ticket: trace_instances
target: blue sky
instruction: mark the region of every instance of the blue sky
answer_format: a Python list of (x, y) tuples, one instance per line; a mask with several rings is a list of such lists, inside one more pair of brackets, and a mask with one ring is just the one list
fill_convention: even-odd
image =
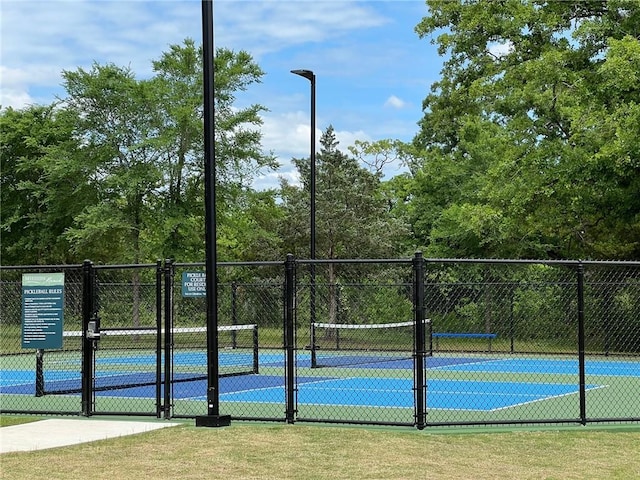
[[(277, 186), (279, 176), (296, 181), (290, 158), (309, 156), (310, 87), (308, 81), (289, 72), (293, 69), (310, 69), (316, 73), (316, 106), (317, 138), (331, 123), (343, 150), (357, 139), (372, 141), (387, 138), (409, 140), (417, 133), (417, 123), (421, 117), (421, 105), (432, 83), (438, 79), (442, 61), (429, 39), (419, 39), (413, 28), (428, 13), (424, 0), (348, 1), (336, 0), (215, 0), (214, 5), (215, 46), (248, 51), (265, 72), (263, 82), (238, 97), (237, 107), (258, 102), (270, 110), (263, 115), (263, 147), (277, 156), (281, 166), (278, 172), (264, 173), (253, 184), (258, 188)], [(20, 108), (33, 103), (48, 104), (63, 94), (60, 71), (90, 66), (93, 61), (128, 66), (142, 79), (151, 75), (151, 61), (158, 58), (172, 44), (180, 44), (188, 36), (200, 44), (202, 37), (200, 0), (63, 0), (0, 0), (0, 106)], [(389, 176), (398, 173), (401, 167), (394, 165), (385, 172)]]

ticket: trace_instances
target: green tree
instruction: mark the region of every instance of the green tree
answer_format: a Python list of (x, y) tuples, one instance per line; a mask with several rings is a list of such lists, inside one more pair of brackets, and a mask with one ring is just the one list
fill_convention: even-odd
[(138, 81), (131, 70), (113, 65), (94, 64), (90, 70), (63, 71), (64, 85), (68, 95), (65, 101), (68, 108), (75, 112), (78, 120), (74, 134), (82, 140), (83, 161), (91, 168), (89, 180), (98, 192), (98, 202), (84, 205), (83, 211), (74, 218), (74, 225), (65, 232), (75, 250), (95, 260), (112, 262), (116, 259), (130, 263), (142, 263), (152, 255), (145, 247), (143, 233), (153, 220), (154, 197), (160, 194), (162, 186), (160, 154), (151, 141), (157, 136), (160, 119), (154, 100), (154, 93), (150, 81)]
[[(408, 234), (408, 230), (400, 220), (391, 216), (380, 182), (380, 172), (372, 173), (361, 166), (357, 159), (340, 152), (333, 127), (329, 126), (320, 139), (321, 148), (316, 158), (316, 257), (320, 259), (382, 258), (395, 257), (402, 253), (402, 241)], [(284, 241), (284, 250), (299, 257), (309, 258), (310, 230), (310, 159), (293, 159), (302, 180), (301, 188), (282, 180), (281, 195), (283, 201), (284, 215), (280, 234)], [(330, 323), (338, 320), (340, 287), (340, 267), (330, 262), (322, 272), (318, 271), (317, 284), (326, 285), (327, 292), (318, 291), (318, 302), (327, 301), (326, 310)], [(357, 275), (360, 282), (366, 282), (366, 275), (364, 267)], [(353, 276), (342, 280), (351, 281), (355, 273), (352, 269), (347, 275)]]
[[(401, 242), (408, 232), (405, 226), (389, 215), (389, 206), (383, 195), (379, 173), (372, 173), (361, 166), (356, 159), (340, 151), (333, 127), (329, 126), (320, 139), (321, 148), (316, 157), (316, 242), (317, 258), (331, 259), (346, 258), (386, 258), (398, 255)], [(283, 180), (281, 184), (281, 195), (285, 212), (284, 221), (281, 228), (281, 236), (285, 242), (284, 250), (299, 257), (308, 258), (310, 240), (310, 164), (308, 159), (293, 159), (303, 185), (297, 186)]]
[(75, 119), (72, 113), (54, 104), (47, 106), (30, 106), (20, 110), (10, 108), (0, 111), (0, 158), (2, 174), (0, 178), (1, 241), (0, 256), (3, 264), (44, 264), (73, 262), (75, 258), (70, 250), (70, 244), (63, 234), (68, 227), (72, 225), (74, 216), (80, 212), (83, 202), (94, 200), (94, 193), (86, 180), (87, 173), (82, 163), (77, 162), (78, 140), (72, 135)]
[[(67, 96), (55, 106), (0, 111), (2, 130), (2, 254), (4, 263), (43, 263), (76, 262), (88, 257), (95, 261), (136, 263), (169, 257), (182, 261), (199, 261), (204, 257), (204, 214), (202, 106), (202, 51), (188, 38), (183, 45), (172, 45), (153, 65), (155, 74), (150, 79), (138, 80), (130, 69), (110, 64), (62, 72)], [(217, 49), (215, 59), (215, 87), (217, 203), (220, 251), (225, 260), (236, 260), (254, 256), (267, 243), (275, 245), (272, 222), (277, 219), (279, 210), (272, 193), (252, 191), (251, 183), (257, 172), (277, 166), (272, 155), (262, 153), (260, 142), (261, 105), (236, 108), (236, 93), (259, 81), (263, 73), (248, 53)]]
[[(160, 237), (157, 243), (164, 256), (199, 261), (204, 255), (203, 205), (202, 98), (202, 50), (190, 39), (186, 39), (183, 45), (173, 45), (153, 65), (155, 75), (153, 80), (161, 113), (163, 118), (156, 144), (163, 152), (162, 159), (165, 184), (168, 188), (161, 207)], [(263, 153), (260, 145), (261, 135), (257, 128), (262, 122), (260, 115), (266, 108), (257, 104), (242, 108), (235, 107), (236, 92), (244, 91), (261, 79), (263, 72), (247, 52), (235, 52), (221, 48), (215, 52), (215, 115), (217, 218), (219, 225), (219, 240), (222, 245), (237, 245), (236, 239), (242, 236), (234, 228), (253, 221), (250, 217), (238, 222), (239, 217), (250, 214), (251, 209), (241, 210), (256, 197), (249, 187), (256, 173), (265, 168), (273, 168), (277, 165), (272, 156)], [(245, 247), (222, 250), (226, 259), (235, 258), (234, 253), (251, 249)]]
[[(154, 65), (155, 75), (149, 80), (138, 80), (130, 69), (110, 64), (63, 72), (66, 97), (59, 105), (14, 111), (10, 109), (2, 112), (3, 226), (3, 262), (50, 263), (76, 261), (91, 257), (94, 261), (136, 263), (152, 261), (159, 257), (172, 257), (184, 261), (202, 260), (204, 253), (204, 207), (202, 145), (202, 51), (187, 39), (183, 45), (173, 45)], [(268, 203), (264, 196), (251, 191), (250, 184), (257, 171), (277, 165), (272, 157), (261, 152), (259, 125), (262, 105), (235, 108), (235, 93), (260, 80), (262, 72), (247, 53), (218, 49), (215, 60), (217, 204), (220, 242), (227, 261), (256, 251), (269, 226), (266, 218), (277, 218), (275, 202)], [(268, 216), (263, 209), (272, 209)]]
[(424, 116), (413, 144), (422, 152), (422, 173), (416, 173), (415, 202), (435, 207), (424, 225), (415, 229), (432, 254), (469, 256), (637, 258), (640, 253), (638, 162), (639, 126), (637, 122), (640, 8), (636, 2), (616, 1), (569, 2), (505, 1), (450, 2), (433, 0), (428, 2), (430, 14), (415, 28), (421, 37), (434, 37), (441, 54), (448, 56), (440, 78), (424, 101)]
[(241, 195), (236, 196), (234, 202), (226, 206), (224, 210), (225, 216), (219, 227), (218, 236), (218, 255), (221, 260), (228, 261), (277, 261), (283, 260), (284, 256), (281, 250), (282, 242), (277, 232), (284, 215), (282, 207), (276, 203), (276, 193), (270, 190), (262, 191), (254, 191), (249, 189), (243, 191)]

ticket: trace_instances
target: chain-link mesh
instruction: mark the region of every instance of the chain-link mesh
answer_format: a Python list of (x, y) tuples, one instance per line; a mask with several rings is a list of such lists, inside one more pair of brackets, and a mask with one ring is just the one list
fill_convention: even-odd
[(413, 295), (411, 262), (378, 262), (374, 263), (337, 261), (329, 263), (300, 263), (297, 271), (296, 310), (297, 344), (297, 413), (299, 419), (359, 423), (414, 424), (414, 395), (413, 366), (414, 348)]
[[(78, 266), (57, 266), (55, 267), (0, 267), (0, 296), (1, 300), (0, 317), (0, 381), (0, 406), (3, 412), (49, 412), (78, 413), (82, 410), (79, 397), (72, 395), (52, 395), (70, 382), (80, 384), (81, 372), (81, 337), (68, 333), (81, 330), (82, 310), (82, 268)], [(63, 310), (63, 341), (61, 349), (44, 349), (22, 348), (22, 279), (24, 274), (47, 273), (64, 273)]]
[(433, 348), (435, 352), (460, 351), (476, 352), (541, 353), (575, 353), (577, 348), (577, 285), (575, 271), (570, 267), (535, 264), (509, 264), (429, 263), (425, 285), (426, 303), (433, 330)]
[[(218, 331), (219, 398), (221, 412), (234, 418), (249, 418), (282, 419), (284, 415), (283, 300), (283, 263), (273, 263), (256, 264), (220, 264), (217, 269), (218, 277), (217, 297), (218, 305), (217, 315)], [(174, 338), (172, 350), (173, 378), (178, 379), (180, 375), (193, 375), (203, 371), (208, 366), (206, 330), (206, 298), (202, 296), (184, 296), (182, 280), (187, 273), (204, 273), (204, 266), (177, 264), (174, 269), (173, 306), (173, 330), (178, 331), (188, 330)], [(206, 380), (184, 382), (173, 387), (172, 417), (191, 417), (207, 413), (207, 384)], [(256, 400), (247, 391), (263, 392), (264, 397)]]
[[(286, 262), (218, 265), (218, 342), (220, 413), (239, 419), (254, 419), (412, 425), (431, 425), (624, 421), (640, 421), (640, 263), (427, 260), (423, 267), (426, 359), (422, 362), (415, 321), (420, 318), (414, 264), (411, 260), (353, 260), (349, 261), (296, 261), (293, 289), (285, 288)], [(103, 330), (95, 352), (92, 412), (193, 417), (207, 413), (208, 366), (205, 297), (184, 295), (183, 273), (205, 271), (202, 264), (95, 267), (95, 307)], [(79, 388), (82, 371), (82, 267), (2, 267), (0, 341), (2, 366), (1, 407), (3, 412), (81, 412)], [(43, 352), (44, 394), (36, 397), (36, 354), (21, 346), (21, 273), (65, 271), (63, 349)], [(418, 410), (426, 390), (426, 418)], [(285, 331), (289, 323), (296, 331)]]
[(100, 322), (101, 335), (100, 340), (96, 342), (93, 386), (95, 394), (93, 411), (98, 414), (103, 413), (128, 413), (155, 414), (157, 410), (157, 390), (161, 372), (161, 358), (158, 354), (158, 337), (159, 333), (157, 291), (157, 265), (137, 265), (135, 266), (95, 266), (95, 287), (97, 314)]
[[(458, 262), (428, 262), (425, 298), (432, 329), (432, 357), (428, 359), (428, 422), (434, 424), (563, 421), (584, 421), (591, 416), (598, 418), (637, 418), (640, 414), (640, 377), (638, 313), (639, 296), (638, 267), (567, 264)], [(581, 310), (585, 319), (585, 347), (581, 353), (580, 330)], [(579, 293), (579, 277), (583, 272), (584, 291)], [(581, 363), (585, 366), (586, 376), (581, 377)], [(581, 411), (581, 401), (588, 407)], [(586, 300), (580, 305), (581, 294)]]
[[(432, 356), (427, 359), (428, 423), (493, 422), (569, 418), (579, 418), (578, 389), (578, 366), (576, 361), (562, 375), (555, 373), (550, 355), (569, 355), (577, 360), (576, 274), (569, 268), (535, 264), (513, 265), (470, 263), (428, 263), (425, 287), (427, 314), (431, 318), (432, 337)], [(566, 398), (567, 408), (551, 407), (545, 399), (557, 404)]]
[(640, 323), (640, 268), (593, 263), (585, 266), (584, 284), (585, 292), (585, 349), (587, 353), (586, 384), (599, 386), (588, 393), (586, 409), (587, 417), (592, 419), (637, 418), (640, 414)]

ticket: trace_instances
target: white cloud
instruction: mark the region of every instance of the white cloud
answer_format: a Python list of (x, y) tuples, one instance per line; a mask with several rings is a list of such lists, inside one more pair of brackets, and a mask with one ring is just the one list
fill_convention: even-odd
[(292, 164), (288, 163), (286, 169), (281, 169), (277, 172), (270, 172), (256, 177), (252, 185), (257, 190), (278, 189), (280, 186), (281, 179), (286, 180), (289, 184), (297, 186), (301, 185), (299, 174)]
[(8, 107), (12, 107), (16, 109), (20, 109), (32, 104), (39, 103), (49, 103), (55, 99), (50, 98), (43, 102), (30, 92), (40, 86), (48, 87), (59, 83), (59, 72), (57, 72), (46, 65), (35, 65), (29, 65), (24, 68), (11, 68), (4, 65), (0, 65), (0, 104), (3, 108)]
[(394, 95), (391, 95), (386, 101), (384, 105), (385, 107), (389, 107), (393, 108), (400, 109), (406, 106), (406, 104), (403, 100), (398, 97)]
[(37, 103), (29, 94), (23, 91), (18, 91), (10, 89), (6, 89), (3, 87), (0, 92), (0, 107), (4, 109), (10, 107), (14, 109), (21, 109), (30, 105)]
[[(201, 42), (201, 3), (194, 0), (172, 1), (22, 1), (2, 0), (1, 31), (1, 64), (26, 80), (12, 86), (12, 98), (36, 98), (30, 90), (36, 83), (44, 84), (44, 79), (56, 87), (61, 84), (60, 71), (89, 67), (93, 61), (129, 66), (141, 79), (151, 75), (151, 60), (157, 58), (171, 44), (180, 44), (187, 36)], [(361, 2), (335, 2), (267, 1), (221, 1), (214, 4), (215, 45), (249, 51), (259, 63), (261, 55), (304, 44), (319, 44), (329, 38), (345, 36), (351, 31), (379, 26), (389, 21), (368, 4)], [(34, 75), (34, 64), (47, 71), (47, 76)], [(3, 89), (8, 88), (3, 80)]]
[(287, 47), (309, 43), (318, 43), (330, 38), (345, 35), (349, 32), (383, 25), (389, 21), (364, 2), (345, 2), (323, 1), (308, 2), (294, 1), (263, 1), (241, 2), (242, 8), (238, 8), (240, 2), (219, 2), (215, 7), (214, 20), (223, 42), (239, 46), (250, 51), (255, 55), (271, 52)]
[[(291, 162), (292, 158), (310, 158), (310, 118), (308, 112), (298, 111), (276, 115), (264, 115), (262, 129), (262, 144), (265, 152), (274, 152), (280, 164), (280, 168), (275, 172), (269, 172), (258, 176), (253, 183), (254, 188), (258, 189), (277, 188), (279, 184), (279, 179), (283, 178), (295, 185), (300, 185), (299, 174)], [(354, 145), (356, 140), (371, 141), (372, 137), (362, 130), (353, 131), (345, 130), (335, 130), (335, 136), (339, 143), (338, 149), (348, 155), (348, 147)], [(323, 132), (321, 128), (316, 128), (316, 153), (320, 150), (320, 138)]]
[(498, 58), (500, 58), (507, 55), (513, 51), (513, 44), (510, 42), (503, 43), (495, 43), (489, 46), (489, 53)]
[[(258, 102), (270, 110), (263, 115), (263, 146), (265, 151), (275, 153), (282, 168), (255, 181), (276, 186), (279, 175), (296, 182), (297, 173), (289, 160), (308, 157), (310, 130), (308, 83), (288, 73), (291, 68), (311, 68), (318, 74), (318, 110), (316, 140), (328, 124), (333, 124), (343, 152), (357, 139), (410, 138), (416, 131), (415, 123), (420, 115), (419, 104), (431, 81), (425, 72), (428, 68), (438, 71), (437, 62), (424, 57), (425, 46), (414, 35), (413, 28), (425, 8), (422, 2), (315, 0), (221, 0), (214, 3), (215, 46), (248, 51), (266, 73), (262, 84), (252, 85), (248, 92), (238, 92), (239, 108)], [(188, 37), (201, 42), (201, 2), (194, 0), (83, 0), (0, 0), (2, 11), (0, 18), (0, 60), (1, 74), (0, 105), (20, 108), (31, 103), (52, 103), (55, 94), (63, 95), (61, 71), (90, 67), (93, 61), (128, 67), (141, 79), (151, 75), (151, 61)], [(381, 106), (380, 101), (390, 91), (395, 92)]]
[[(281, 162), (288, 160), (294, 157), (299, 158), (309, 156), (310, 148), (310, 118), (307, 112), (298, 111), (296, 112), (287, 112), (276, 115), (272, 115), (268, 114), (263, 116), (262, 135), (262, 144), (265, 151), (272, 151), (277, 155)], [(316, 134), (318, 137), (319, 133), (317, 130)]]
[[(310, 154), (310, 118), (307, 112), (299, 111), (273, 115), (264, 115), (262, 129), (262, 145), (266, 152), (274, 152), (281, 164), (295, 158), (308, 158)], [(371, 137), (363, 130), (354, 131), (342, 130), (336, 130), (335, 134), (341, 151), (347, 152), (349, 146), (353, 146), (356, 140), (370, 141)], [(320, 149), (320, 138), (323, 132), (321, 128), (316, 125), (316, 152)]]
[(367, 141), (371, 141), (371, 137), (366, 133), (362, 130), (354, 131), (348, 131), (342, 130), (340, 131), (335, 131), (336, 138), (339, 143), (338, 147), (341, 152), (348, 153), (348, 147), (354, 145), (356, 140)]

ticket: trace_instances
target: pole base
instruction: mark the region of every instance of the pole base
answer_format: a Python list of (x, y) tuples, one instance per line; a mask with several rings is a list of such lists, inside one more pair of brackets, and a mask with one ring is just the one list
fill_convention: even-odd
[(204, 416), (196, 416), (196, 427), (222, 427), (230, 425), (230, 415), (208, 415)]

